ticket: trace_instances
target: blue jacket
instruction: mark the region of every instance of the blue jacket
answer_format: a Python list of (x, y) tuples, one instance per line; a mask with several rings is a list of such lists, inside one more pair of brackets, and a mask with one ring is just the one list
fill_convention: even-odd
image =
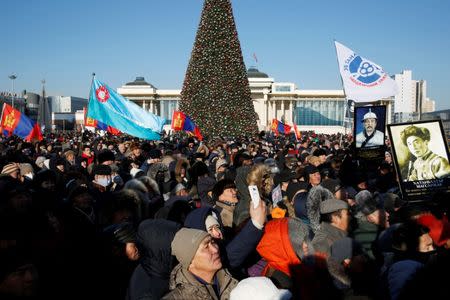
[[(242, 265), (247, 257), (253, 252), (261, 239), (263, 234), (263, 230), (260, 230), (254, 226), (251, 220), (250, 220), (235, 237), (228, 241), (224, 240), (222, 244), (219, 244), (221, 252), (222, 262), (224, 266), (233, 269)], [(216, 209), (209, 207), (201, 207), (191, 212), (186, 218), (184, 226), (189, 228), (193, 228), (206, 231), (205, 223), (206, 217), (214, 212), (218, 219), (221, 228), (223, 229), (223, 225), (220, 218), (220, 214)]]

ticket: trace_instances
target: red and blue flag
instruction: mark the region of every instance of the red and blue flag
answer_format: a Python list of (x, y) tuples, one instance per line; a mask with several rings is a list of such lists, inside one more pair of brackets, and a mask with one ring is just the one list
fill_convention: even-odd
[(278, 119), (273, 119), (271, 128), (275, 135), (282, 134), (289, 134), (291, 130), (291, 126), (283, 123), (277, 120)]
[(183, 130), (191, 133), (199, 139), (197, 140), (203, 140), (203, 138), (197, 125), (191, 120), (189, 116), (180, 111), (174, 111), (172, 118), (172, 122), (171, 126), (173, 130), (178, 131)]
[(13, 134), (29, 142), (35, 139), (39, 140), (39, 141), (43, 139), (42, 133), (39, 124), (35, 122), (8, 104), (4, 103), (3, 106), (1, 120), (1, 131), (5, 136), (9, 136)]

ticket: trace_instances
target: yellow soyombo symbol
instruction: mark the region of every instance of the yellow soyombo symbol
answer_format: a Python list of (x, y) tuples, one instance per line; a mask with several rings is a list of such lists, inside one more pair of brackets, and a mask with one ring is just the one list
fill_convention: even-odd
[(8, 128), (12, 128), (14, 124), (16, 119), (15, 118), (14, 111), (11, 111), (6, 117), (4, 122), (3, 125), (4, 127)]

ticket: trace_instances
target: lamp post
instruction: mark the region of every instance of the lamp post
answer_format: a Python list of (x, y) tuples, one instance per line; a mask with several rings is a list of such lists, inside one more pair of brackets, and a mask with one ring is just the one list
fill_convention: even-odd
[(14, 94), (14, 80), (18, 77), (14, 74), (11, 74), (9, 77), (10, 80), (11, 78), (12, 88), (12, 106), (14, 109), (14, 97), (15, 99)]

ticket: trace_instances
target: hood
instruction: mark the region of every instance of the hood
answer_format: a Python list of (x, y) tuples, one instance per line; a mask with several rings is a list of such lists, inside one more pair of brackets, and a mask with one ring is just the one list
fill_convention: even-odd
[(184, 223), (184, 227), (202, 230), (206, 231), (205, 221), (208, 215), (210, 215), (214, 212), (215, 213), (221, 228), (223, 228), (223, 224), (220, 217), (220, 213), (215, 209), (211, 207), (202, 207), (194, 210), (188, 214)]
[(173, 265), (173, 260), (171, 252), (171, 243), (176, 233), (181, 227), (179, 224), (171, 221), (160, 219), (156, 219), (154, 220), (146, 220), (141, 223), (138, 229), (137, 238), (139, 249), (141, 255), (140, 264), (149, 276), (156, 276), (162, 278), (169, 278)]
[(297, 256), (293, 248), (289, 237), (288, 218), (282, 218), (273, 220), (267, 223), (265, 227), (263, 236), (257, 247), (258, 252), (268, 263), (262, 275), (265, 275), (269, 267), (281, 271), (291, 277), (291, 268), (301, 263), (300, 259)]

